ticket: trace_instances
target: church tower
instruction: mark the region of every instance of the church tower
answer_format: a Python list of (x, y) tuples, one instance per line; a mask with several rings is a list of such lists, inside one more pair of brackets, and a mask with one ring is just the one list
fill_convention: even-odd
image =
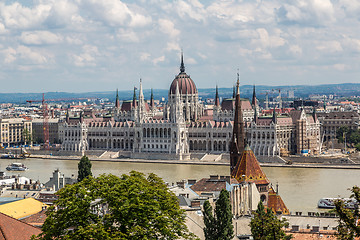
[(233, 132), (232, 139), (230, 145), (230, 174), (232, 173), (237, 163), (240, 159), (245, 146), (245, 137), (244, 124), (242, 114), (240, 95), (239, 84), (239, 74), (238, 72), (237, 77), (236, 93), (235, 100), (235, 110), (233, 128)]

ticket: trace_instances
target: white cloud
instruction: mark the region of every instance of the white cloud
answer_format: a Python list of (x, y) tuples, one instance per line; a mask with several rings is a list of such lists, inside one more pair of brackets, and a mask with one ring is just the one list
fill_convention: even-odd
[(96, 57), (100, 55), (98, 50), (96, 46), (86, 45), (84, 46), (83, 47), (83, 51), (82, 53), (78, 55), (74, 54), (71, 55), (72, 60), (75, 65), (80, 67), (89, 66), (96, 66)]
[(7, 28), (22, 29), (26, 29), (35, 27), (41, 24), (49, 15), (51, 9), (51, 5), (40, 4), (32, 8), (23, 7), (20, 3), (16, 2), (10, 5), (5, 5), (5, 3), (0, 3), (0, 13), (5, 25)]
[(117, 34), (117, 38), (118, 38), (124, 42), (130, 42), (135, 43), (140, 41), (139, 38), (135, 32), (130, 29), (120, 29)]
[(292, 0), (285, 3), (278, 9), (277, 14), (280, 22), (287, 23), (304, 24), (314, 26), (325, 25), (331, 22), (335, 21), (334, 12), (334, 8), (332, 2), (329, 0)]
[(21, 45), (16, 48), (11, 48), (11, 47), (4, 50), (3, 51), (4, 57), (5, 55), (4, 62), (7, 63), (12, 63), (16, 61), (19, 64), (24, 64), (37, 65), (45, 64), (49, 61), (50, 57), (50, 55), (46, 56), (46, 55), (38, 51), (32, 49), (28, 47)]
[(188, 3), (184, 1), (181, 0), (174, 3), (176, 4), (175, 8), (181, 18), (184, 19), (188, 18), (193, 19), (197, 21), (205, 21), (205, 11), (204, 7), (200, 2), (196, 0), (192, 0)]
[(298, 56), (302, 55), (302, 48), (298, 45), (291, 45), (289, 48), (288, 52), (292, 55), (294, 56)]
[(129, 9), (128, 5), (118, 0), (104, 0), (100, 1), (96, 0), (83, 0), (82, 3), (85, 8), (90, 11), (90, 16), (100, 21), (103, 21), (112, 26), (127, 26), (129, 25), (135, 27), (139, 27), (147, 25), (151, 22), (151, 17), (145, 16), (139, 13), (137, 13)]
[(167, 51), (175, 51), (180, 52), (181, 50), (181, 49), (178, 43), (176, 42), (168, 42), (166, 48)]
[(160, 31), (161, 31), (166, 34), (170, 37), (173, 38), (177, 37), (180, 33), (180, 31), (179, 30), (175, 28), (174, 24), (171, 20), (165, 19), (159, 19), (158, 22)]
[(22, 32), (20, 39), (24, 44), (34, 45), (51, 44), (55, 44), (59, 43), (63, 41), (63, 37), (61, 35), (52, 33), (53, 32), (45, 31), (34, 31), (30, 32)]
[(340, 43), (341, 42), (335, 41), (326, 41), (324, 42), (320, 42), (316, 47), (317, 50), (327, 53), (330, 53), (341, 52), (343, 49)]
[(6, 33), (6, 30), (4, 24), (0, 22), (0, 34)]
[(334, 63), (333, 68), (340, 71), (344, 71), (347, 67), (345, 64), (335, 64)]
[(165, 60), (165, 56), (163, 56), (165, 55), (161, 56), (152, 60), (153, 64), (156, 65), (160, 62), (164, 62)]
[(144, 52), (140, 54), (140, 60), (143, 61), (147, 61), (150, 57), (151, 56), (150, 53)]

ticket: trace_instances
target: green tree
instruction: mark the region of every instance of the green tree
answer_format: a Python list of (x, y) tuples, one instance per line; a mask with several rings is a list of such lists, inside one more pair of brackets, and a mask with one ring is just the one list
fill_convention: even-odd
[(32, 139), (32, 133), (27, 129), (29, 128), (24, 128), (23, 131), (23, 140), (25, 145), (28, 145), (26, 144), (31, 143)]
[(360, 203), (360, 189), (357, 185), (352, 188), (352, 193), (350, 197), (355, 199), (356, 203), (354, 209), (350, 209), (346, 207), (346, 202), (342, 200), (339, 200), (335, 202), (335, 210), (339, 217), (338, 234), (338, 238), (344, 240), (352, 240), (356, 237), (360, 237), (360, 227), (358, 223), (360, 216), (358, 203)]
[(264, 206), (260, 200), (257, 209), (250, 223), (251, 230), (254, 240), (278, 240), (282, 239), (287, 240), (292, 238), (292, 235), (286, 235), (283, 228), (289, 226), (287, 221), (284, 217), (282, 220), (278, 219), (271, 209), (267, 208), (265, 212)]
[(222, 189), (219, 196), (218, 200), (216, 201), (214, 215), (213, 214), (213, 210), (208, 200), (204, 204), (204, 209), (203, 213), (204, 217), (204, 222), (205, 226), (204, 231), (205, 239), (210, 240), (228, 240), (233, 239), (234, 235), (234, 231), (232, 221), (232, 216), (230, 198), (229, 193), (226, 189)]
[(203, 230), (204, 230), (205, 239), (208, 240), (215, 240), (216, 238), (216, 224), (215, 219), (213, 213), (213, 209), (209, 201), (207, 199), (204, 203), (203, 208), (203, 214), (204, 224), (205, 226)]
[(87, 156), (84, 155), (81, 159), (79, 163), (78, 164), (78, 175), (77, 179), (79, 183), (81, 181), (85, 178), (92, 175), (91, 169), (92, 165), (90, 161)]
[(128, 175), (125, 174), (120, 177), (112, 175), (102, 175), (97, 178), (89, 177), (78, 183), (73, 185), (68, 185), (57, 192), (59, 198), (46, 212), (47, 217), (42, 228), (42, 232), (36, 239), (106, 239), (127, 239), (131, 240), (144, 239), (195, 239), (194, 235), (188, 232), (185, 222), (185, 211), (180, 209), (176, 196), (170, 191), (162, 180), (154, 174), (150, 174), (146, 177), (144, 174), (133, 171)]

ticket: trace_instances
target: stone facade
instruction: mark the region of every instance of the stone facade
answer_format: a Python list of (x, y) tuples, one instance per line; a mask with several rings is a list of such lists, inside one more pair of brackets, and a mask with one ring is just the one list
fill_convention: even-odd
[(15, 146), (24, 144), (31, 145), (32, 143), (31, 139), (32, 131), (32, 124), (30, 120), (26, 120), (21, 118), (11, 118), (7, 119), (0, 119), (0, 142), (2, 146)]

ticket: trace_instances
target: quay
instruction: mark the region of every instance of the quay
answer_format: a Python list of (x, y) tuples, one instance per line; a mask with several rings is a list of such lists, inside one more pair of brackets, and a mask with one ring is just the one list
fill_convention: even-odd
[[(194, 165), (200, 165), (223, 166), (229, 166), (229, 161), (225, 159), (217, 161), (213, 161), (209, 160), (205, 161), (202, 161), (198, 159), (188, 160), (165, 160), (143, 159), (117, 158), (101, 158), (94, 156), (89, 156), (90, 161), (105, 162), (116, 162), (139, 163), (146, 163), (169, 164)], [(297, 162), (295, 163), (289, 164), (278, 162), (260, 162), (261, 167), (270, 167), (293, 168), (312, 168), (335, 169), (360, 169), (360, 163), (342, 163), (344, 164), (337, 163), (333, 164), (317, 162), (318, 163), (308, 163), (310, 162), (302, 163)], [(30, 156), (30, 158), (43, 159), (56, 160), (60, 160), (79, 161), (81, 157), (79, 156), (63, 156), (41, 155), (36, 155), (34, 154)]]

